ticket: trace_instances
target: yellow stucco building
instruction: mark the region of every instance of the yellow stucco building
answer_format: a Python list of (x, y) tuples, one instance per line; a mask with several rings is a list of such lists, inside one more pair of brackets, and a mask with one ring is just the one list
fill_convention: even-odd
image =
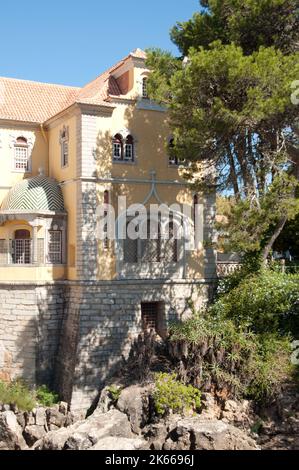
[[(214, 196), (195, 194), (183, 180), (181, 163), (168, 155), (167, 148), (171, 140), (166, 111), (148, 98), (146, 84), (149, 71), (146, 67), (144, 51), (137, 49), (83, 88), (69, 87), (4, 78), (0, 79), (0, 376), (10, 379), (20, 375), (33, 382), (45, 382), (58, 389), (62, 396), (79, 409), (87, 405), (126, 352), (144, 324), (154, 326), (163, 336), (170, 320), (181, 318), (190, 308), (190, 300), (198, 303), (205, 299), (207, 290), (215, 274), (215, 255), (208, 242), (213, 238)], [(111, 203), (117, 213), (116, 227), (125, 226), (133, 218), (129, 211), (117, 212), (119, 200), (125, 197), (128, 208), (131, 204), (143, 204), (148, 211), (151, 204), (166, 205), (179, 204), (190, 208), (190, 216), (182, 216), (183, 238), (168, 242), (121, 239), (117, 227), (113, 239), (98, 237), (97, 208)], [(198, 213), (204, 240), (186, 249), (185, 239), (193, 236), (195, 202), (204, 209)]]

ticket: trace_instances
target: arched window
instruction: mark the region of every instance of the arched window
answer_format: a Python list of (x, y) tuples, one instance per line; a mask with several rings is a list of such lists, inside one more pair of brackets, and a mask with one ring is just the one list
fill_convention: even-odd
[(148, 95), (148, 88), (147, 83), (148, 85), (148, 80), (145, 76), (145, 78), (143, 78), (142, 83), (142, 97), (143, 99), (147, 99), (149, 98)]
[(120, 134), (116, 134), (113, 139), (113, 160), (118, 161), (122, 160), (123, 158), (123, 140), (121, 135)]
[(29, 264), (32, 262), (31, 258), (32, 248), (32, 244), (31, 235), (29, 230), (20, 229), (15, 231), (14, 236), (14, 240), (12, 240), (12, 258), (13, 264)]
[(26, 138), (22, 137), (18, 137), (16, 140), (14, 148), (14, 168), (16, 171), (20, 171), (29, 172), (30, 170), (29, 153), (28, 148), (28, 144)]
[(130, 135), (128, 135), (126, 139), (125, 144), (124, 160), (128, 162), (133, 162), (134, 160), (134, 140), (132, 136)]

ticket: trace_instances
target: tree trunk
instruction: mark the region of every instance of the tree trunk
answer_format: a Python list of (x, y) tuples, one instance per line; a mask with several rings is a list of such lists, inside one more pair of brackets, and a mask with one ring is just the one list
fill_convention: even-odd
[(287, 221), (287, 217), (284, 217), (280, 219), (280, 220), (277, 224), (274, 232), (272, 236), (265, 247), (262, 253), (262, 258), (264, 263), (266, 263), (266, 261), (269, 255), (274, 243), (281, 233)]

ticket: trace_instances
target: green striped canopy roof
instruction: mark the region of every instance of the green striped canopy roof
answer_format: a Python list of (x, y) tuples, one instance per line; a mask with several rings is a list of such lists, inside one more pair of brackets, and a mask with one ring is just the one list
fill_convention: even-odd
[(31, 211), (35, 212), (40, 211), (47, 211), (64, 212), (64, 202), (61, 189), (58, 183), (53, 179), (48, 178), (44, 176), (38, 176), (27, 179), (25, 179), (16, 184), (9, 192), (2, 203), (1, 210), (6, 211), (6, 210), (13, 211)]

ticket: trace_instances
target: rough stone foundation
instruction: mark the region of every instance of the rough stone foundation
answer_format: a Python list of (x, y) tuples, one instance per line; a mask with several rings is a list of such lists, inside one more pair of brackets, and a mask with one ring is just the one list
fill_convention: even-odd
[(120, 364), (122, 356), (127, 356), (133, 341), (142, 329), (141, 314), (141, 302), (159, 302), (159, 314), (164, 327), (171, 321), (190, 315), (190, 298), (197, 307), (208, 298), (210, 285), (206, 282), (143, 280), (127, 281), (77, 282), (57, 282), (53, 284), (0, 284), (0, 378), (10, 379), (22, 377), (32, 384), (40, 384), (45, 383), (59, 391), (62, 398), (70, 403), (74, 411), (87, 410), (96, 396), (99, 389)]

